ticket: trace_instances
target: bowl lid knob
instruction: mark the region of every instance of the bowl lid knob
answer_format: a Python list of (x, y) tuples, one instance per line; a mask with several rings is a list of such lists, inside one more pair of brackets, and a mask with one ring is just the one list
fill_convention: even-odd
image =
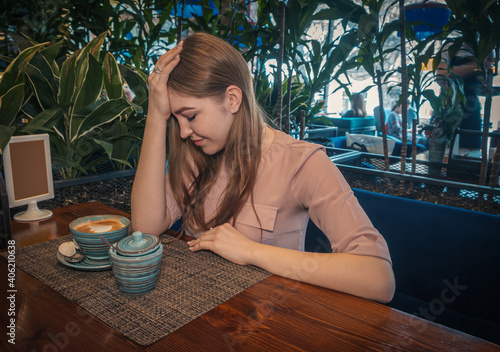
[(120, 254), (129, 255), (143, 255), (155, 249), (159, 245), (160, 241), (158, 237), (148, 234), (144, 234), (140, 231), (135, 231), (131, 235), (124, 238), (118, 242), (117, 247)]

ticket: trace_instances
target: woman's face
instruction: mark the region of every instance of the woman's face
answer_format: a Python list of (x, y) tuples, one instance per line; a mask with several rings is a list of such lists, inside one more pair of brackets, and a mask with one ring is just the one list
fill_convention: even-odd
[(234, 116), (231, 112), (226, 98), (222, 103), (212, 98), (195, 98), (190, 96), (184, 95), (170, 89), (169, 92), (169, 98), (171, 110), (178, 122), (180, 129), (180, 136), (184, 139), (190, 139), (196, 146), (201, 148), (205, 154), (212, 155), (222, 150), (226, 145), (228, 134), (234, 120)]

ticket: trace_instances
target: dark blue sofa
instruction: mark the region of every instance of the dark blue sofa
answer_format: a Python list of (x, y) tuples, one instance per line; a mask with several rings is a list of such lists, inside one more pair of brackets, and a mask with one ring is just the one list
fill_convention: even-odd
[[(391, 253), (396, 281), (396, 294), (389, 306), (453, 328), (500, 344), (500, 216), (457, 208), (354, 189), (354, 193), (374, 225), (386, 239)], [(325, 235), (310, 221), (306, 238), (306, 251), (327, 252), (331, 250)]]

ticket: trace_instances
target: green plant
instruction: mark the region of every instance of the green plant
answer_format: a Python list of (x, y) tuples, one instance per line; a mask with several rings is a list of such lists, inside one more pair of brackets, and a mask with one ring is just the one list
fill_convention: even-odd
[[(176, 40), (177, 30), (175, 25), (175, 21), (171, 16), (171, 12), (175, 2), (168, 0), (117, 0), (118, 16), (112, 18), (112, 22), (109, 28), (111, 34), (109, 40), (109, 50), (118, 58), (120, 63), (129, 65), (148, 73), (153, 64), (164, 51)], [(165, 27), (171, 27), (167, 31)]]
[(105, 151), (110, 160), (114, 161), (114, 168), (117, 170), (123, 170), (127, 168), (137, 168), (139, 155), (145, 123), (145, 116), (140, 113), (133, 113), (131, 114), (122, 116), (114, 121), (108, 126), (102, 130), (95, 142), (101, 146)]
[(0, 83), (0, 101), (2, 112), (0, 123), (2, 131), (1, 151), (12, 134), (49, 133), (51, 142), (52, 164), (56, 166), (63, 178), (73, 178), (95, 169), (95, 167), (109, 160), (128, 165), (128, 160), (115, 158), (109, 146), (104, 143), (106, 134), (104, 129), (117, 119), (124, 121), (137, 110), (124, 96), (123, 87), (124, 83), (114, 56), (108, 52), (101, 56), (101, 48), (108, 32), (103, 32), (82, 49), (75, 52), (68, 56), (60, 66), (55, 59), (61, 47), (61, 42), (53, 44), (37, 44), (23, 50), (19, 55), (8, 67)]
[(436, 39), (439, 35), (432, 35), (422, 39), (417, 39), (414, 29), (410, 25), (408, 33), (409, 44), (413, 47), (409, 50), (408, 58), (410, 62), (406, 67), (406, 71), (408, 83), (408, 99), (411, 99), (411, 105), (415, 108), (417, 116), (420, 116), (420, 109), (426, 100), (422, 93), (431, 87), (435, 82), (435, 71), (430, 67), (434, 62)]
[[(498, 54), (498, 48), (500, 45), (500, 5), (498, 1), (486, 0), (479, 0), (472, 2), (464, 0), (445, 0), (452, 13), (448, 24), (443, 33), (448, 42), (452, 42), (449, 51), (451, 57), (465, 44), (470, 47), (476, 60), (477, 66), (483, 70), (486, 78), (486, 97), (483, 117), (481, 168), (479, 179), (479, 184), (484, 185), (486, 181), (487, 166), (488, 162), (487, 154), (488, 150), (487, 146), (488, 134), (491, 113), (492, 101), (491, 90), (492, 92), (492, 70), (485, 70), (484, 63), (485, 58), (495, 49)], [(490, 176), (491, 181), (497, 179), (497, 168), (492, 168), (492, 172)]]
[(68, 16), (61, 11), (60, 2), (55, 0), (21, 0), (17, 1), (2, 1), (2, 11), (0, 11), (0, 31), (3, 32), (2, 39), (6, 45), (2, 45), (1, 50), (2, 55), (8, 55), (9, 50), (3, 51), (10, 48), (7, 32), (13, 30), (24, 33), (38, 42), (43, 42), (53, 40), (60, 40), (62, 37), (62, 29), (64, 31), (68, 23)]
[(37, 52), (43, 48), (43, 45), (37, 45), (23, 51), (19, 55), (7, 68), (3, 74), (0, 83), (0, 154), (5, 147), (16, 130), (16, 118), (24, 102), (25, 90), (25, 76), (23, 73), (29, 62)]
[[(226, 3), (226, 10), (224, 13), (220, 12), (214, 15), (214, 11), (210, 6), (210, 2), (212, 2), (213, 6), (220, 9), (220, 0), (198, 0), (195, 4), (202, 7), (202, 15), (192, 14), (192, 17), (185, 19), (187, 25), (194, 31), (201, 31), (215, 35), (219, 35), (225, 33), (231, 36), (231, 28), (234, 28), (238, 20), (242, 23), (247, 20), (245, 13), (246, 7), (245, 5), (236, 0), (231, 0)], [(177, 6), (181, 9), (188, 4), (187, 1), (180, 0)], [(229, 19), (229, 25), (224, 23), (228, 21)]]
[[(291, 121), (298, 120), (300, 111), (305, 111), (307, 124), (317, 120), (316, 116), (324, 107), (323, 97), (318, 97), (331, 81), (336, 80), (342, 86), (337, 77), (345, 73), (344, 66), (345, 58), (349, 55), (356, 41), (351, 37), (352, 33), (346, 33), (339, 38), (319, 40), (310, 37), (307, 32), (317, 21), (331, 21), (337, 19), (350, 17), (349, 12), (354, 8), (350, 1), (328, 2), (305, 2), (296, 0), (286, 2), (283, 32), (283, 62), (289, 73), (282, 92), (285, 97), (283, 107), (292, 117)], [(276, 35), (280, 33), (280, 29), (274, 24), (275, 34), (269, 31), (260, 32), (260, 36), (265, 36), (262, 41), (271, 44), (263, 48), (271, 57), (278, 58), (278, 53), (275, 48), (279, 46), (279, 39)], [(260, 2), (267, 12), (272, 14), (276, 22), (280, 17), (280, 1)], [(264, 23), (268, 28), (272, 28), (272, 21), (268, 22), (262, 21), (258, 23)], [(275, 75), (282, 75), (281, 67), (276, 67)], [(288, 119), (289, 115), (285, 114), (284, 118)], [(295, 104), (300, 100), (300, 105)], [(275, 91), (279, 91), (276, 86)]]
[[(270, 77), (274, 77), (274, 74), (268, 75), (262, 70), (254, 80), (255, 84), (255, 92), (257, 100), (266, 113), (268, 117), (276, 116), (277, 112), (277, 98), (276, 85), (270, 82)], [(291, 116), (299, 116), (299, 111), (307, 106), (309, 96), (304, 84), (295, 75), (287, 78), (285, 80), (282, 87), (283, 95), (288, 94), (287, 91), (291, 96), (288, 102)], [(323, 106), (322, 104), (316, 104), (311, 111), (310, 118), (305, 122), (309, 123), (316, 113), (320, 111)], [(291, 122), (294, 130), (298, 130), (298, 121), (292, 118)]]
[[(11, 32), (22, 33), (38, 43), (64, 40), (66, 46), (73, 51), (80, 49), (95, 35), (108, 30), (111, 22), (118, 17), (117, 7), (109, 0), (68, 1), (64, 0), (21, 0), (17, 1), (3, 1), (0, 16), (0, 31), (7, 34)], [(8, 55), (12, 54), (2, 49), (9, 48), (11, 40), (8, 35), (2, 35), (5, 45), (1, 45), (2, 55)]]
[(437, 80), (442, 89), (438, 95), (431, 89), (427, 89), (421, 93), (427, 100), (433, 109), (433, 113), (429, 124), (422, 125), (420, 126), (428, 138), (446, 138), (448, 145), (453, 138), (462, 120), (463, 114), (463, 109), (462, 105), (465, 103), (465, 97), (463, 91), (463, 84), (461, 78), (453, 74), (451, 77), (438, 76)]
[[(397, 60), (392, 60), (389, 58), (400, 51), (400, 44), (395, 44), (391, 39), (394, 33), (401, 29), (401, 24), (397, 19), (393, 20), (390, 15), (390, 11), (396, 7), (398, 0), (365, 0), (359, 5), (352, 3), (353, 8), (350, 12), (350, 20), (357, 25), (351, 30), (355, 35), (357, 47), (357, 53), (348, 59), (348, 62), (344, 65), (348, 69), (361, 69), (367, 72), (372, 78), (378, 90), (380, 117), (384, 116), (383, 106), (384, 108), (383, 85), (388, 82), (397, 70), (390, 64)], [(385, 170), (389, 170), (389, 162), (386, 131), (382, 128)], [(406, 150), (406, 145), (403, 145), (402, 150)], [(405, 163), (402, 157), (402, 168)], [(381, 121), (381, 125), (384, 125), (384, 121)]]

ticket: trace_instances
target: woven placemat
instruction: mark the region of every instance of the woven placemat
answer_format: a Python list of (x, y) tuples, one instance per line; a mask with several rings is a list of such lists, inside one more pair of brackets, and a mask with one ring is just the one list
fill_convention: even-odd
[(22, 248), (16, 251), (16, 266), (29, 273), (113, 328), (137, 343), (144, 346), (152, 344), (246, 289), (268, 277), (269, 273), (253, 266), (243, 266), (232, 263), (209, 251), (191, 252), (185, 242), (163, 234), (161, 240), (164, 246), (161, 272), (156, 288), (143, 296), (130, 296), (122, 294), (117, 287), (111, 270), (98, 272), (90, 272), (74, 270), (58, 262), (56, 255), (59, 244), (72, 239), (69, 235), (64, 237)]

